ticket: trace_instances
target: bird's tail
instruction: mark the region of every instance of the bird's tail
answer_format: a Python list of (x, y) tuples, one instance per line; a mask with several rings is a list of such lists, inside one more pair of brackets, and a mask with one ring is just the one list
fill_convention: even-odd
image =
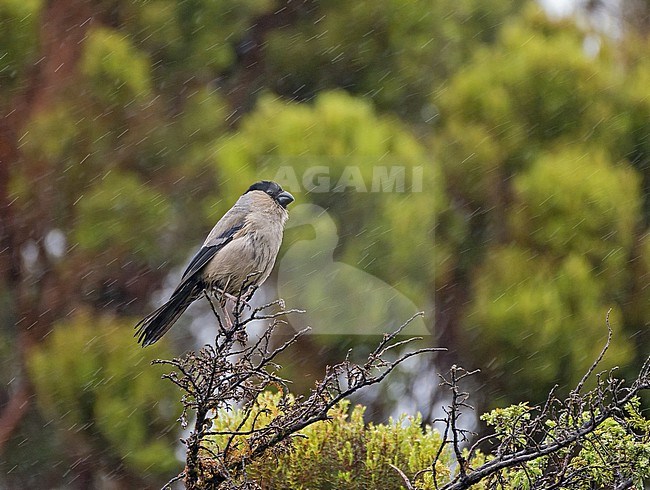
[(182, 314), (189, 306), (200, 294), (201, 289), (194, 281), (186, 281), (174, 291), (169, 300), (138, 323), (135, 328), (137, 329), (135, 334), (138, 338), (138, 342), (144, 347), (148, 346), (158, 341), (174, 324)]

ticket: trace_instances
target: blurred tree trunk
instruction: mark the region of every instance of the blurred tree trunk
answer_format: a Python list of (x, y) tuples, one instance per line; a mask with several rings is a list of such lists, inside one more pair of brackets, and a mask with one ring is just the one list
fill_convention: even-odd
[(622, 7), (624, 20), (639, 34), (644, 37), (650, 35), (650, 0), (624, 0)]
[(316, 10), (316, 3), (311, 0), (304, 0), (300, 2), (289, 2), (281, 9), (267, 12), (257, 17), (251, 24), (251, 28), (247, 30), (247, 34), (238, 44), (236, 49), (238, 70), (232, 74), (232, 80), (228, 82), (228, 97), (232, 110), (236, 113), (236, 117), (229, 118), (233, 126), (237, 124), (241, 116), (252, 109), (256, 101), (251, 95), (259, 92), (269, 85), (265, 75), (265, 50), (266, 38), (269, 32), (277, 31), (297, 23), (303, 17), (307, 17), (311, 11)]
[(587, 15), (592, 15), (596, 14), (600, 11), (604, 11), (608, 15), (614, 16), (623, 22), (626, 33), (628, 35), (633, 32), (644, 37), (650, 36), (650, 0), (623, 0), (620, 4), (611, 0), (586, 0), (580, 3), (581, 7)]
[[(18, 339), (17, 346), (23, 364), (27, 350), (40, 342), (50, 329), (54, 320), (61, 316), (70, 298), (61, 289), (65, 283), (50, 264), (42, 242), (49, 226), (54, 189), (52, 176), (41, 162), (28, 161), (20, 149), (20, 139), (29, 120), (37, 114), (48, 110), (66, 93), (74, 88), (72, 84), (83, 49), (83, 41), (93, 18), (91, 3), (80, 0), (49, 0), (43, 8), (39, 31), (40, 52), (22, 91), (16, 94), (3, 112), (0, 135), (0, 246), (2, 253), (0, 260), (0, 278), (9, 292)], [(8, 401), (0, 410), (0, 454), (11, 436), (17, 429), (29, 405), (31, 387), (23, 374), (18, 389), (4, 396)], [(27, 212), (17, 209), (9, 194), (8, 184), (12, 172), (20, 165), (25, 172), (38, 197)], [(22, 263), (21, 254), (26, 244), (31, 242), (37, 245), (36, 271), (26, 271)]]

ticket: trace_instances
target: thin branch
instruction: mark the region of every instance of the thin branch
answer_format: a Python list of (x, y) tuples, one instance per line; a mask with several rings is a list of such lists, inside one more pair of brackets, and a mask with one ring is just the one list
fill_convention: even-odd
[[(271, 348), (271, 337), (277, 326), (284, 322), (280, 318), (292, 313), (302, 313), (297, 309), (285, 309), (284, 301), (278, 300), (253, 309), (244, 316), (244, 292), (235, 298), (234, 319), (225, 329), (219, 316), (219, 310), (206, 293), (218, 322), (218, 327), (214, 345), (207, 345), (197, 353), (191, 352), (180, 358), (153, 362), (172, 366), (174, 371), (164, 376), (185, 392), (182, 399), (184, 408), (180, 420), (186, 422), (188, 412), (195, 412), (194, 428), (186, 441), (186, 468), (183, 475), (188, 489), (232, 487), (237, 480), (238, 488), (252, 488), (253, 483), (246, 480), (246, 465), (274, 447), (288, 442), (307, 426), (329, 418), (329, 412), (337, 403), (363, 388), (380, 382), (401, 363), (414, 356), (444, 350), (437, 348), (424, 348), (404, 353), (391, 360), (386, 359), (387, 353), (402, 349), (416, 338), (397, 341), (396, 337), (420, 314), (415, 315), (390, 334), (385, 334), (362, 366), (350, 362), (349, 354), (343, 362), (327, 368), (324, 376), (315, 386), (306, 398), (291, 398), (287, 388), (289, 382), (278, 375), (280, 367), (276, 362), (277, 357), (295, 343), (309, 328), (301, 330), (279, 346)], [(257, 424), (263, 412), (256, 404), (261, 393), (270, 388), (279, 386), (281, 390), (280, 410), (261, 428)], [(211, 410), (230, 410), (237, 405), (243, 414), (242, 418), (232, 429), (218, 430), (207, 416)], [(246, 328), (254, 320), (269, 321), (268, 325), (257, 340), (249, 344)], [(216, 437), (227, 437), (220, 447), (210, 442)], [(278, 307), (279, 311), (267, 312)]]
[(184, 478), (185, 478), (185, 471), (183, 471), (169, 480), (166, 484), (161, 487), (161, 490), (171, 490), (171, 485), (177, 481), (179, 481)]
[[(451, 390), (451, 405), (445, 409), (447, 416), (443, 421), (445, 425), (442, 444), (429, 471), (436, 477), (435, 464), (442, 459), (444, 446), (450, 446), (458, 463), (458, 473), (441, 489), (446, 490), (464, 490), (482, 481), (504, 486), (503, 469), (519, 469), (523, 478), (527, 479), (531, 488), (569, 488), (569, 482), (583, 479), (588, 470), (596, 471), (606, 469), (619, 472), (613, 465), (609, 446), (593, 434), (606, 420), (615, 419), (625, 428), (625, 408), (643, 390), (650, 389), (650, 357), (645, 361), (640, 373), (629, 388), (624, 387), (623, 381), (614, 377), (614, 370), (598, 374), (596, 385), (591, 391), (583, 393), (585, 383), (593, 375), (611, 345), (612, 333), (608, 314), (606, 320), (608, 335), (606, 343), (598, 356), (565, 400), (558, 399), (555, 394), (557, 386), (552, 389), (541, 409), (536, 407), (528, 408), (508, 422), (507, 427), (486, 436), (473, 444), (465, 457), (458, 443), (465, 436), (457, 424), (460, 407), (467, 407), (466, 396), (459, 388), (459, 381), (474, 372), (464, 372), (455, 366), (451, 367), (449, 380), (443, 377), (443, 384)], [(476, 468), (467, 472), (466, 463), (471, 460), (479, 444), (489, 440), (499, 440), (492, 453), (496, 457)], [(571, 465), (582, 449), (587, 449), (595, 454), (598, 461), (590, 463), (588, 468), (581, 464), (576, 467)], [(552, 455), (556, 458), (544, 460), (545, 470), (543, 477), (534, 477), (526, 463)], [(632, 481), (626, 477), (616, 488), (628, 488)], [(531, 416), (537, 410), (537, 416)], [(626, 472), (621, 468), (621, 475)]]
[(404, 482), (405, 486), (406, 486), (407, 490), (415, 490), (415, 489), (410, 481), (404, 472), (393, 464), (389, 464), (389, 466), (393, 468), (400, 476)]
[(612, 329), (609, 320), (610, 314), (612, 310), (611, 308), (607, 311), (606, 318), (606, 324), (608, 332), (607, 340), (600, 353), (596, 360), (592, 363), (590, 367), (583, 376), (580, 381), (576, 387), (572, 392), (572, 396), (578, 395), (581, 392), (584, 385), (588, 379), (593, 373), (597, 368), (610, 346), (612, 338)]

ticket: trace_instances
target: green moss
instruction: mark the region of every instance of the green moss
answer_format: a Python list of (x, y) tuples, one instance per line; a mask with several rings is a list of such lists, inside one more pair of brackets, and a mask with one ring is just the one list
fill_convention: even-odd
[[(385, 424), (365, 424), (363, 417), (365, 408), (358, 405), (352, 408), (347, 400), (332, 408), (330, 415), (330, 420), (316, 423), (307, 427), (291, 439), (291, 443), (275, 451), (270, 451), (246, 467), (247, 474), (267, 489), (311, 490), (345, 488), (351, 490), (357, 489), (380, 488), (384, 490), (402, 489), (404, 482), (392, 464), (404, 472), (414, 483), (418, 489), (434, 489), (430, 467), (440, 447), (441, 439), (439, 434), (423, 424), (420, 416), (403, 416), (396, 420), (390, 420)], [(279, 395), (267, 393), (259, 399), (255, 412), (260, 412), (256, 427), (262, 427), (282, 411), (278, 407)], [(242, 415), (240, 411), (219, 413), (213, 424), (214, 431), (230, 430), (241, 422)], [(445, 451), (438, 466), (438, 484), (449, 478), (450, 457)], [(236, 450), (245, 452), (247, 447), (246, 439), (243, 435), (236, 440)], [(223, 446), (227, 440), (225, 435), (211, 439), (213, 445)], [(252, 424), (246, 423), (241, 430), (249, 430)]]

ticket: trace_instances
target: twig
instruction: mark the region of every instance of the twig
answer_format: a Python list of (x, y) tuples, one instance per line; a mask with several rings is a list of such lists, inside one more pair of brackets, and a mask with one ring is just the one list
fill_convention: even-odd
[(171, 490), (171, 485), (177, 481), (179, 481), (185, 477), (185, 472), (183, 471), (169, 480), (166, 484), (161, 487), (161, 490)]
[[(415, 315), (390, 334), (385, 334), (362, 366), (350, 362), (349, 356), (342, 362), (328, 368), (322, 380), (318, 381), (308, 397), (292, 399), (287, 388), (289, 381), (279, 376), (280, 366), (276, 364), (276, 358), (310, 329), (301, 330), (277, 347), (271, 349), (271, 335), (287, 314), (303, 312), (296, 309), (286, 309), (283, 300), (278, 300), (254, 309), (244, 316), (241, 292), (237, 297), (232, 324), (225, 328), (221, 323), (218, 310), (208, 295), (213, 312), (218, 319), (218, 327), (214, 345), (207, 345), (197, 353), (191, 352), (178, 359), (154, 361), (172, 366), (174, 371), (164, 376), (182, 390), (184, 411), (179, 420), (186, 421), (188, 411), (196, 415), (191, 435), (186, 439), (186, 468), (183, 472), (187, 489), (208, 488), (220, 488), (221, 484), (236, 485), (240, 488), (252, 488), (253, 483), (246, 480), (246, 465), (277, 445), (290, 441), (301, 430), (317, 421), (326, 420), (332, 407), (360, 389), (380, 382), (401, 363), (413, 356), (443, 350), (436, 348), (423, 348), (405, 353), (390, 361), (385, 357), (388, 353), (405, 346), (417, 338), (396, 341), (396, 337), (419, 315)], [(258, 424), (262, 411), (256, 411), (256, 403), (261, 393), (273, 386), (280, 387), (282, 395), (279, 405), (282, 409), (263, 427)], [(232, 430), (215, 430), (207, 414), (214, 410), (231, 410), (236, 404), (244, 415)], [(255, 319), (270, 322), (255, 343), (247, 343), (246, 326)], [(210, 445), (210, 438), (225, 437), (225, 442), (220, 446)], [(267, 313), (268, 309), (278, 307), (279, 311)]]
[[(441, 460), (444, 446), (450, 445), (458, 464), (458, 473), (446, 485), (442, 486), (442, 490), (464, 490), (480, 482), (486, 481), (503, 486), (502, 469), (519, 469), (531, 488), (570, 488), (569, 483), (577, 478), (581, 480), (587, 469), (597, 470), (600, 464), (605, 468), (611, 469), (612, 462), (606, 446), (597, 439), (587, 438), (610, 418), (624, 424), (624, 409), (642, 390), (650, 389), (650, 357), (645, 361), (640, 373), (629, 388), (624, 388), (622, 380), (615, 378), (611, 370), (606, 377), (602, 373), (597, 376), (596, 388), (583, 394), (585, 382), (593, 375), (611, 345), (612, 333), (608, 314), (606, 320), (608, 331), (607, 340), (599, 355), (565, 400), (558, 399), (555, 394), (557, 386), (552, 389), (541, 409), (534, 407), (526, 410), (511, 421), (506, 433), (497, 431), (482, 438), (473, 445), (465, 457), (459, 444), (465, 434), (458, 426), (459, 408), (469, 406), (465, 403), (467, 394), (459, 390), (459, 381), (474, 373), (463, 371), (455, 366), (451, 367), (449, 379), (443, 378), (443, 385), (451, 390), (451, 405), (445, 409), (447, 417), (441, 421), (445, 424), (442, 443), (430, 469), (437, 489), (436, 463)], [(492, 453), (495, 458), (468, 472), (467, 465), (479, 444), (492, 439), (500, 441)], [(570, 466), (573, 460), (585, 446), (591, 449), (603, 463), (593, 462), (588, 469), (584, 465)], [(534, 477), (525, 463), (552, 455), (557, 458), (547, 460), (543, 477)], [(629, 488), (634, 482), (626, 477), (614, 487), (621, 490)], [(540, 412), (534, 417), (529, 416), (534, 410)]]
[(403, 480), (407, 490), (415, 490), (415, 489), (410, 481), (404, 472), (396, 466), (392, 464), (389, 463), (389, 466), (393, 468), (400, 476)]

